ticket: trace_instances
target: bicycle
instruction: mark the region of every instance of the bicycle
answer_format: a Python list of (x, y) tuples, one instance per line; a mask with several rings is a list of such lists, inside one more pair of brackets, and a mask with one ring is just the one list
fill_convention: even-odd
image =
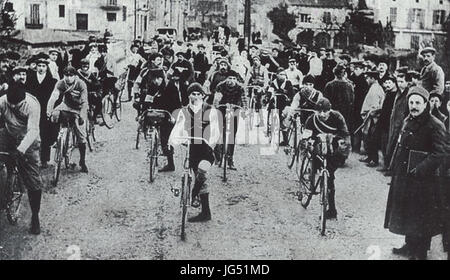
[[(314, 112), (314, 110), (306, 109), (295, 109), (287, 127), (287, 144), (285, 148), (284, 147), (284, 152), (287, 157), (287, 165), (289, 169), (293, 168), (295, 162), (298, 166), (300, 151), (300, 141), (304, 138), (305, 130), (304, 124), (302, 123), (301, 112)], [(311, 137), (309, 135), (305, 137)]]
[[(314, 139), (311, 137), (302, 142), (302, 146), (305, 148), (302, 152), (302, 162), (300, 172), (300, 187), (298, 195), (298, 199), (301, 203), (302, 207), (306, 210), (309, 205), (311, 200), (314, 195), (320, 195), (321, 214), (320, 223), (320, 232), (323, 237), (325, 235), (326, 225), (326, 212), (328, 204), (328, 196), (329, 192), (328, 185), (328, 179), (330, 175), (327, 169), (327, 155), (332, 154), (333, 152), (332, 142), (333, 136), (332, 134), (323, 134)], [(316, 175), (319, 178), (316, 180)]]
[(93, 143), (96, 142), (95, 131), (95, 126), (94, 111), (94, 107), (93, 105), (89, 105), (88, 114), (88, 121), (86, 125), (86, 133), (87, 144), (90, 151), (91, 153), (93, 150)]
[(54, 157), (55, 167), (53, 179), (53, 186), (56, 187), (60, 176), (62, 162), (64, 159), (66, 169), (73, 168), (75, 167), (75, 164), (71, 164), (70, 160), (72, 159), (73, 150), (77, 148), (76, 141), (76, 137), (74, 131), (74, 122), (78, 120), (79, 117), (75, 117), (71, 119), (64, 117), (61, 113), (59, 120), (60, 124), (60, 128), (56, 142), (54, 145), (55, 151)]
[(227, 156), (228, 150), (228, 141), (226, 140), (231, 140), (230, 137), (232, 132), (231, 129), (231, 123), (235, 108), (236, 109), (244, 109), (243, 107), (236, 105), (228, 103), (216, 106), (216, 108), (225, 108), (225, 131), (226, 132), (222, 131), (223, 137), (223, 144), (220, 144), (222, 149), (220, 155), (219, 168), (223, 166), (223, 175), (222, 180), (223, 182), (227, 182), (227, 166), (228, 154)]
[[(18, 167), (18, 163), (12, 159), (9, 153), (5, 152), (0, 152), (0, 155), (2, 158), (0, 161), (0, 211), (5, 210), (8, 222), (12, 225), (17, 225), (20, 210), (21, 206), (21, 201), (23, 196), (25, 192), (23, 185), (19, 176)], [(5, 161), (3, 158), (7, 158)]]
[[(259, 105), (261, 105), (262, 99), (261, 101), (262, 97), (260, 96), (259, 98), (257, 97), (258, 93), (255, 93), (255, 91), (260, 93), (258, 94), (262, 96), (264, 92), (264, 88), (260, 86), (255, 85), (251, 85), (246, 87), (246, 91), (248, 92), (248, 96), (250, 96), (249, 108), (250, 110), (249, 118), (248, 123), (250, 128), (253, 128), (254, 122), (254, 112), (258, 111), (257, 110), (256, 107), (257, 107), (259, 101)], [(258, 110), (262, 110), (262, 108), (258, 109)], [(258, 106), (261, 107), (263, 106)], [(262, 119), (262, 114), (261, 117)]]
[[(178, 137), (175, 139), (185, 140), (188, 142), (181, 146), (185, 147), (185, 155), (183, 163), (183, 171), (181, 183), (181, 191), (180, 206), (182, 209), (182, 214), (180, 236), (182, 241), (185, 241), (186, 236), (185, 229), (187, 213), (188, 206), (190, 205), (191, 197), (191, 190), (192, 182), (194, 177), (193, 173), (193, 169), (191, 168), (189, 159), (190, 157), (190, 149), (191, 141), (201, 141), (205, 143), (209, 146), (209, 143), (206, 139), (198, 137)], [(171, 190), (175, 197), (180, 196), (180, 189), (171, 187)]]
[[(267, 121), (267, 125), (266, 134), (269, 139), (269, 143), (274, 143), (278, 145), (280, 143), (280, 139), (281, 123), (278, 105), (278, 99), (280, 96), (285, 98), (287, 102), (291, 99), (285, 94), (279, 93), (272, 93), (272, 95), (268, 103), (269, 103), (273, 100), (274, 100), (273, 107), (274, 108), (269, 111), (268, 110)], [(277, 132), (274, 136), (273, 132)]]
[(114, 126), (113, 121), (114, 115), (116, 119), (116, 120), (120, 122), (121, 121), (122, 111), (121, 99), (123, 94), (123, 90), (122, 90), (115, 94), (111, 91), (110, 91), (103, 97), (102, 102), (102, 117), (106, 127), (111, 130)]
[(160, 136), (159, 127), (162, 121), (168, 117), (173, 120), (171, 113), (165, 110), (155, 109), (148, 109), (143, 112), (139, 118), (139, 123), (137, 131), (136, 145), (136, 149), (139, 149), (140, 134), (143, 134), (145, 139), (149, 141), (149, 145), (150, 149), (148, 153), (149, 163), (149, 178), (150, 182), (154, 182), (156, 172), (156, 168), (158, 165), (158, 161), (160, 141)]

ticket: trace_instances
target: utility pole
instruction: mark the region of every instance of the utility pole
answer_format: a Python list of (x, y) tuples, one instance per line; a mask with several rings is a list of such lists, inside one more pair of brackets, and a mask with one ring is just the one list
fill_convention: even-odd
[(137, 0), (134, 0), (134, 40), (136, 40), (137, 36), (136, 38), (137, 32)]
[(251, 44), (251, 0), (245, 0), (245, 6), (244, 11), (245, 9), (244, 16), (244, 40), (247, 39), (246, 41), (247, 43), (247, 49), (249, 49)]

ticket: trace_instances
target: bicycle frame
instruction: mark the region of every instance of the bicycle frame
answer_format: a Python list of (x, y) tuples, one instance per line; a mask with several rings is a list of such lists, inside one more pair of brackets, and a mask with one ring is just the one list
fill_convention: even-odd
[[(25, 192), (20, 178), (17, 163), (13, 160), (9, 160), (12, 158), (8, 158), (8, 160), (0, 162), (0, 169), (2, 170), (6, 167), (6, 186), (3, 186), (4, 193), (0, 195), (0, 199), (7, 198), (4, 200), (5, 204), (4, 205), (0, 204), (0, 210), (6, 210), (7, 214), (7, 219), (11, 225), (16, 225), (18, 220), (18, 216), (20, 211), (21, 205), (21, 201), (22, 197)], [(11, 155), (6, 152), (0, 152), (0, 156), (1, 155), (9, 157)], [(12, 166), (8, 167), (9, 161), (12, 162)], [(18, 188), (16, 190), (16, 183)]]

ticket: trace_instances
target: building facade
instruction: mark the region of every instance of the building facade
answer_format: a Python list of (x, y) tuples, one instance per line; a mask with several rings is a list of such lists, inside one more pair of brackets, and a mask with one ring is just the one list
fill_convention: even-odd
[(381, 21), (383, 25), (390, 21), (394, 29), (395, 37), (395, 47), (398, 49), (420, 49), (422, 43), (433, 40), (436, 35), (444, 35), (443, 26), (450, 12), (450, 0), (403, 0), (399, 1), (393, 0), (366, 0), (367, 6), (373, 9), (376, 21)]
[(107, 28), (117, 39), (128, 39), (133, 32), (133, 0), (14, 0), (14, 8), (19, 16), (16, 25), (17, 30), (31, 30), (35, 29), (42, 30), (53, 30), (72, 31), (104, 33)]

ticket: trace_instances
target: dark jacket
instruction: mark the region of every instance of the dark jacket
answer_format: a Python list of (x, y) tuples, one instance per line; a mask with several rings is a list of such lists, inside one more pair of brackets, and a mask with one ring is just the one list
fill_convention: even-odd
[(222, 94), (222, 98), (219, 102), (219, 104), (224, 104), (228, 103), (236, 105), (243, 107), (247, 105), (246, 98), (244, 94), (244, 90), (242, 86), (236, 82), (235, 86), (231, 87), (227, 84), (227, 81), (222, 81), (224, 82), (219, 83), (216, 89), (216, 92), (220, 92)]
[(57, 80), (52, 77), (50, 71), (47, 71), (44, 79), (41, 84), (37, 81), (37, 72), (31, 73), (31, 75), (27, 77), (26, 84), (26, 88), (28, 88), (31, 94), (36, 97), (39, 102), (41, 106), (41, 121), (47, 118), (47, 104), (54, 89)]
[(353, 120), (355, 128), (360, 126), (362, 124), (363, 120), (361, 117), (360, 113), (362, 108), (362, 105), (368, 92), (369, 88), (369, 87), (363, 73), (359, 76), (352, 76), (351, 79), (354, 84), (354, 94), (353, 117), (354, 115)]
[(425, 88), (431, 94), (438, 94), (442, 96), (444, 91), (445, 77), (445, 73), (444, 75), (443, 69), (434, 62), (429, 65), (422, 68), (421, 73), (420, 81), (423, 88)]
[(389, 133), (391, 112), (393, 108), (395, 99), (398, 94), (395, 90), (395, 92), (387, 92), (386, 90), (386, 96), (383, 103), (380, 114), (377, 124), (377, 131), (381, 133)]
[[(443, 124), (429, 113), (429, 110), (427, 110), (416, 118), (409, 117), (405, 119), (404, 126), (401, 133), (401, 140), (398, 151), (394, 156), (393, 167), (393, 176), (389, 192), (384, 226), (394, 233), (402, 235), (408, 235), (426, 237), (431, 237), (441, 233), (440, 218), (440, 203), (438, 182), (438, 178), (435, 174), (445, 154), (445, 140), (446, 134)], [(417, 175), (412, 175), (407, 172), (408, 160), (411, 150), (426, 152), (428, 154), (423, 160), (419, 161), (415, 168)]]
[(346, 121), (348, 127), (352, 130), (353, 126), (352, 118), (353, 114), (354, 92), (353, 86), (347, 81), (343, 80), (336, 79), (326, 84), (323, 94), (327, 98), (328, 98), (332, 105), (333, 109), (340, 112), (344, 117)]
[(194, 70), (193, 66), (191, 62), (187, 60), (183, 60), (181, 61), (177, 61), (172, 64), (171, 69), (175, 70), (176, 69), (181, 73), (180, 77), (180, 81), (184, 83), (192, 83), (194, 80)]
[(206, 55), (202, 53), (197, 53), (199, 54), (195, 54), (193, 64), (195, 71), (199, 71), (203, 73), (207, 72), (208, 71), (210, 67)]
[(189, 99), (187, 95), (186, 87), (180, 84), (179, 87), (176, 86), (174, 81), (170, 81), (167, 85), (163, 92), (160, 96), (157, 96), (154, 102), (155, 104), (154, 108), (166, 110), (172, 113), (172, 112), (185, 106), (189, 103)]
[(402, 127), (403, 126), (403, 122), (408, 115), (409, 111), (407, 97), (408, 92), (410, 88), (406, 88), (403, 92), (398, 91), (395, 97), (394, 102), (390, 116), (390, 120), (388, 141), (386, 149), (387, 154), (390, 155), (393, 153)]

